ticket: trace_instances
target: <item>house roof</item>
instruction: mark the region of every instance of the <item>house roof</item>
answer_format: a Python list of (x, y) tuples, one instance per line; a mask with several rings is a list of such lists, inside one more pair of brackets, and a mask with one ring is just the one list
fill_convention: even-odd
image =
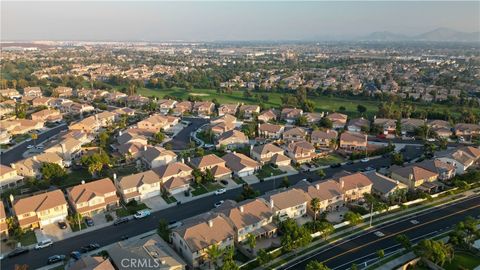
[(399, 175), (404, 178), (409, 179), (411, 175), (413, 177), (412, 179), (413, 181), (417, 181), (430, 178), (433, 177), (438, 176), (438, 173), (425, 169), (416, 165), (411, 165), (409, 166), (403, 167), (399, 167), (392, 169), (392, 173)]
[(220, 143), (221, 142), (228, 139), (235, 139), (239, 141), (248, 141), (248, 137), (242, 132), (237, 130), (230, 130), (221, 134), (217, 139)]
[(372, 171), (373, 172), (365, 172), (361, 174), (365, 175), (373, 184), (373, 189), (383, 194), (386, 194), (393, 191), (394, 190), (398, 187), (401, 188), (406, 188), (406, 185), (376, 172)]
[(244, 228), (248, 226), (253, 225), (263, 220), (268, 219), (273, 216), (273, 212), (268, 203), (261, 199), (258, 198), (245, 201), (232, 207), (226, 209), (222, 208), (220, 211), (231, 220), (235, 228), (239, 229)]
[(120, 186), (123, 190), (128, 189), (135, 187), (139, 187), (143, 185), (144, 184), (152, 184), (157, 183), (161, 181), (159, 177), (154, 171), (150, 170), (142, 172), (122, 177), (119, 180), (119, 184)]
[(294, 127), (284, 131), (283, 136), (305, 136), (306, 134), (306, 130), (300, 127)]
[(227, 167), (234, 171), (240, 171), (246, 168), (251, 168), (251, 169), (259, 167), (260, 165), (259, 163), (243, 154), (232, 152), (234, 153), (229, 153), (223, 156), (222, 159), (225, 160), (226, 164)]
[(58, 189), (53, 191), (52, 191), (20, 199), (14, 201), (13, 206), (16, 216), (21, 215), (25, 213), (34, 212), (38, 212), (50, 209), (59, 206), (67, 204), (63, 192)]
[(270, 153), (279, 153), (283, 154), (284, 150), (281, 148), (271, 143), (267, 143), (269, 144), (260, 145), (253, 147), (252, 152), (258, 153), (258, 154), (262, 155)]
[(149, 162), (151, 162), (154, 160), (159, 157), (166, 156), (170, 156), (174, 158), (178, 157), (177, 156), (173, 151), (167, 150), (161, 147), (157, 146), (147, 146), (145, 151), (142, 152), (142, 156)]
[(343, 176), (338, 177), (337, 182), (339, 182), (341, 186), (343, 181), (343, 190), (351, 190), (359, 188), (368, 186), (373, 184), (366, 176), (361, 173), (353, 173), (355, 174), (350, 174)]
[(338, 134), (338, 132), (337, 131), (328, 129), (329, 130), (314, 130), (311, 134), (311, 138), (312, 140), (319, 139), (328, 139), (328, 140), (337, 138)]
[(258, 128), (259, 131), (264, 131), (272, 133), (277, 133), (281, 131), (283, 127), (282, 125), (277, 125), (268, 123), (264, 123), (259, 125)]
[(191, 172), (193, 168), (191, 168), (185, 164), (180, 162), (175, 162), (173, 163), (167, 164), (153, 169), (158, 176), (162, 179), (167, 178), (174, 177), (183, 172)]
[(303, 190), (295, 188), (291, 188), (284, 191), (280, 191), (280, 192), (265, 196), (266, 200), (270, 202), (273, 201), (273, 204), (276, 209), (280, 210), (289, 208), (303, 204), (308, 202), (308, 198), (306, 194)]
[(195, 167), (197, 168), (212, 167), (210, 166), (220, 165), (225, 163), (225, 161), (216, 155), (214, 154), (210, 154), (200, 157), (198, 157), (191, 159), (190, 164)]
[(108, 193), (115, 192), (116, 189), (112, 181), (108, 178), (98, 180), (94, 181), (83, 184), (77, 185), (67, 190), (74, 203), (79, 204), (77, 203), (87, 202), (95, 197), (99, 196), (103, 196)]
[(367, 135), (362, 133), (345, 131), (341, 134), (340, 139), (343, 141), (352, 142), (356, 142), (365, 143), (367, 140)]
[(328, 180), (324, 181), (321, 181), (313, 183), (306, 181), (301, 181), (296, 184), (295, 188), (301, 189), (308, 195), (310, 199), (317, 198), (321, 201), (329, 200), (334, 198), (343, 194), (343, 192), (339, 183), (333, 180)]

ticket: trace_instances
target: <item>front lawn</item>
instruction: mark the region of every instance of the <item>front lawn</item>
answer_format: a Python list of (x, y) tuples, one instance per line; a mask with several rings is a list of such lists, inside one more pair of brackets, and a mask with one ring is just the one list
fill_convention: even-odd
[(145, 209), (149, 209), (148, 208), (144, 203), (139, 203), (135, 201), (131, 201), (131, 202), (127, 204), (116, 210), (116, 213), (118, 217), (122, 217), (132, 215), (136, 213), (137, 211)]
[(174, 203), (178, 201), (172, 196), (164, 195), (162, 195), (162, 197), (168, 205), (169, 204)]
[(318, 166), (325, 166), (339, 163), (344, 162), (344, 159), (340, 156), (336, 154), (330, 154), (328, 155), (314, 160), (315, 164)]
[(76, 222), (74, 223), (70, 223), (69, 221), (69, 224), (73, 232), (74, 232), (88, 228), (87, 227), (87, 226), (84, 221), (80, 222), (80, 227)]
[(284, 172), (277, 168), (272, 167), (271, 165), (267, 164), (268, 165), (264, 165), (256, 174), (259, 179), (262, 180), (268, 177), (279, 175), (284, 173)]
[(21, 243), (22, 246), (27, 246), (38, 243), (37, 242), (36, 236), (33, 230), (26, 230), (21, 236), (17, 238), (17, 241)]
[(92, 179), (92, 175), (89, 173), (87, 169), (83, 168), (76, 170), (71, 170), (67, 175), (62, 181), (62, 186), (72, 186), (81, 183), (82, 180), (85, 180), (87, 182)]
[(117, 174), (118, 177), (123, 176), (134, 174), (138, 172), (137, 168), (135, 164), (135, 163), (131, 165), (122, 166), (111, 169)]
[(474, 269), (478, 266), (480, 266), (480, 257), (476, 256), (475, 255), (471, 253), (458, 251), (459, 252), (455, 252), (453, 260), (449, 263), (445, 264), (443, 268), (447, 270), (466, 269)]
[(207, 189), (208, 193), (209, 192), (217, 190), (223, 188), (223, 186), (216, 182), (210, 182), (208, 183), (201, 184)]

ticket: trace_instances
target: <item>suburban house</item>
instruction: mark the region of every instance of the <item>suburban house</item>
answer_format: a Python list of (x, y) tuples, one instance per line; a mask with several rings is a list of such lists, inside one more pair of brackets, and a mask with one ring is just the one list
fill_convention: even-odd
[(117, 148), (118, 152), (126, 159), (128, 160), (140, 158), (144, 149), (145, 144), (133, 141), (134, 142), (130, 142), (123, 144), (119, 145)]
[(315, 214), (311, 207), (310, 203), (312, 199), (318, 199), (320, 208), (317, 214), (322, 212), (331, 210), (336, 209), (344, 204), (344, 200), (343, 191), (339, 183), (333, 180), (328, 180), (324, 181), (320, 181), (315, 183), (311, 183), (307, 181), (300, 181), (293, 187), (297, 189), (303, 190), (308, 198), (307, 212), (312, 216), (316, 215)]
[(240, 153), (232, 152), (234, 153), (228, 153), (221, 158), (225, 160), (227, 168), (233, 171), (235, 176), (242, 177), (253, 175), (260, 167), (260, 163), (259, 163), (245, 155)]
[(288, 141), (286, 142), (297, 141), (301, 141), (305, 140), (307, 133), (304, 128), (298, 127), (295, 127), (288, 129), (283, 132), (283, 140)]
[(117, 181), (115, 174), (114, 176), (115, 184), (123, 199), (127, 203), (132, 200), (141, 201), (145, 199), (160, 195), (161, 193), (161, 180), (157, 174), (151, 170), (142, 172), (122, 177)]
[(216, 179), (221, 179), (230, 178), (232, 174), (232, 171), (226, 167), (226, 161), (219, 157), (214, 154), (210, 154), (203, 156), (194, 158), (189, 160), (189, 164), (193, 167), (198, 169), (202, 172), (209, 170)]
[(6, 166), (2, 164), (0, 164), (0, 191), (10, 188), (11, 188), (23, 185), (23, 181), (24, 177), (18, 175), (16, 170), (8, 166)]
[(239, 107), (239, 104), (222, 104), (218, 109), (218, 115), (221, 116), (227, 114), (231, 115), (235, 115)]
[(387, 138), (390, 138), (395, 137), (396, 132), (396, 128), (397, 124), (396, 125), (397, 120), (393, 119), (381, 118), (374, 118), (374, 126), (377, 126)]
[(332, 123), (332, 128), (336, 129), (340, 129), (344, 128), (347, 122), (348, 116), (344, 114), (338, 113), (332, 113), (326, 116), (326, 118), (330, 120)]
[(220, 250), (223, 250), (228, 247), (233, 247), (234, 243), (235, 233), (234, 229), (230, 222), (223, 214), (209, 212), (184, 220), (183, 225), (172, 230), (171, 238), (174, 249), (186, 260), (187, 264), (195, 268), (202, 266), (209, 261), (207, 251), (212, 245), (217, 245)]
[(13, 201), (13, 209), (18, 221), (20, 228), (24, 229), (31, 228), (41, 228), (50, 224), (65, 220), (68, 214), (68, 204), (62, 191), (58, 189), (53, 191), (48, 192), (23, 198)]
[[(131, 239), (118, 242), (110, 246), (107, 251), (108, 251), (109, 257), (115, 267), (112, 269), (125, 270), (131, 267), (125, 267), (125, 257), (132, 261), (141, 262), (145, 261), (150, 263), (151, 267), (159, 265), (155, 269), (168, 270), (186, 270), (186, 264), (178, 254), (157, 234), (152, 234), (152, 235), (138, 239)], [(100, 270), (111, 270), (109, 269), (101, 268)], [(88, 270), (96, 270), (94, 269), (88, 268)]]
[(39, 130), (43, 128), (44, 126), (44, 122), (42, 121), (38, 121), (27, 119), (17, 119), (13, 120), (1, 121), (1, 127), (9, 132), (11, 135), (24, 134), (34, 130)]
[(249, 144), (249, 140), (247, 136), (242, 132), (237, 130), (231, 130), (226, 132), (225, 132), (218, 137), (217, 136), (217, 140), (216, 147), (219, 148), (223, 146), (224, 146), (228, 149), (236, 149), (236, 148), (245, 146)]
[(438, 159), (446, 163), (451, 164), (456, 168), (456, 174), (461, 174), (465, 173), (467, 169), (476, 163), (480, 157), (480, 149), (469, 146), (438, 152), (435, 155)]
[(429, 183), (433, 182), (437, 180), (439, 175), (437, 172), (433, 172), (429, 170), (425, 169), (414, 164), (415, 165), (411, 165), (404, 167), (400, 167), (396, 166), (392, 167), (391, 172), (391, 178), (399, 181), (403, 183), (409, 187), (407, 188), (414, 189), (419, 188), (423, 190), (430, 190), (431, 186)]
[(220, 207), (218, 211), (228, 218), (235, 231), (235, 242), (239, 243), (244, 242), (249, 234), (253, 235), (258, 238), (269, 238), (275, 235), (277, 228), (273, 223), (273, 211), (268, 203), (261, 198), (257, 198), (241, 202), (237, 204), (233, 202), (233, 206), (224, 208)]
[(181, 162), (176, 162), (161, 166), (153, 169), (155, 173), (159, 176), (163, 185), (162, 188), (168, 192), (173, 195), (188, 190), (190, 182), (193, 177), (192, 176), (193, 169)]
[(260, 106), (256, 105), (241, 105), (239, 109), (240, 113), (242, 113), (244, 119), (253, 119), (254, 116), (259, 114), (260, 112)]
[(52, 96), (63, 98), (67, 98), (73, 96), (73, 89), (69, 87), (60, 86), (53, 89), (52, 94)]
[(56, 110), (50, 109), (45, 109), (31, 114), (30, 116), (32, 120), (36, 121), (47, 122), (57, 122), (62, 120), (62, 116), (60, 112)]
[(116, 118), (116, 114), (112, 112), (106, 111), (104, 111), (94, 115), (95, 118), (99, 125), (103, 127), (106, 127), (114, 123), (115, 123)]
[(197, 115), (202, 116), (207, 116), (211, 115), (214, 111), (215, 105), (213, 102), (205, 101), (207, 102), (199, 101), (195, 101), (193, 105), (193, 112), (197, 113)]
[[(68, 269), (71, 270), (112, 270), (119, 269), (114, 267), (108, 258), (104, 258), (103, 256), (97, 256), (94, 255), (90, 256), (82, 256), (80, 259), (73, 262), (69, 265)], [(119, 268), (123, 270), (125, 268)]]
[(335, 176), (334, 178), (340, 185), (344, 195), (345, 201), (355, 201), (363, 198), (365, 193), (371, 194), (372, 190), (373, 183), (366, 176), (361, 173), (340, 173), (343, 175)]
[(106, 101), (110, 103), (113, 103), (122, 101), (127, 98), (128, 95), (124, 93), (116, 91), (114, 91), (109, 93), (108, 93), (105, 98)]
[(426, 124), (425, 120), (420, 119), (408, 118), (406, 119), (401, 119), (401, 131), (402, 135), (414, 135), (417, 129), (418, 129)]
[(153, 169), (151, 168), (156, 168), (167, 164), (172, 163), (177, 161), (177, 156), (173, 151), (167, 150), (161, 147), (157, 146), (144, 145), (143, 147), (143, 151), (141, 153), (141, 158), (148, 168)]
[(162, 129), (166, 130), (171, 127), (179, 123), (179, 118), (172, 116), (164, 116), (159, 114), (155, 114), (137, 123), (137, 127), (140, 129), (143, 129), (151, 131), (155, 133), (156, 133), (162, 130)]
[(290, 165), (291, 160), (284, 155), (284, 150), (274, 144), (268, 143), (269, 144), (259, 145), (252, 148), (250, 153), (253, 158), (263, 164), (267, 163), (271, 163), (280, 166), (286, 166)]
[(119, 131), (118, 134), (117, 139), (117, 143), (120, 145), (128, 143), (136, 142), (141, 144), (143, 145), (147, 145), (148, 143), (148, 138), (154, 135), (154, 132), (147, 130), (135, 128), (130, 128), (125, 131)]
[(435, 172), (438, 174), (438, 179), (441, 180), (448, 180), (455, 176), (456, 170), (455, 166), (452, 164), (442, 161), (438, 159), (435, 159), (431, 160), (425, 160), (415, 164), (418, 166), (430, 171)]
[(210, 121), (210, 128), (213, 133), (217, 136), (234, 129), (237, 125), (237, 118), (229, 114), (225, 114), (221, 116), (214, 119)]
[(347, 128), (348, 131), (355, 132), (360, 132), (369, 130), (370, 126), (370, 122), (369, 120), (362, 117), (363, 118), (350, 119), (352, 120), (348, 121)]
[(53, 99), (50, 97), (37, 97), (32, 100), (32, 106), (35, 107), (44, 106), (48, 107), (52, 107), (53, 104), (52, 103)]
[(192, 111), (193, 107), (193, 106), (192, 102), (188, 101), (183, 101), (176, 104), (173, 110), (173, 115), (178, 116), (180, 116), (186, 113), (190, 113)]
[(281, 112), (281, 118), (287, 122), (288, 123), (295, 123), (296, 120), (303, 114), (303, 110), (295, 108), (283, 108)]
[(362, 174), (368, 178), (373, 184), (372, 189), (372, 193), (379, 195), (382, 199), (386, 200), (395, 195), (398, 190), (404, 190), (409, 188), (404, 184), (399, 181), (390, 178), (374, 171), (370, 172), (363, 172)]
[(323, 118), (324, 114), (323, 112), (321, 113), (315, 113), (309, 112), (311, 113), (304, 113), (303, 115), (306, 119), (308, 123), (312, 124), (317, 123)]
[(88, 117), (83, 119), (75, 123), (69, 125), (69, 130), (75, 130), (82, 131), (88, 134), (91, 134), (96, 132), (100, 127), (94, 116), (90, 116)]
[(279, 125), (267, 123), (262, 123), (264, 124), (258, 124), (258, 132), (260, 137), (263, 137), (269, 139), (280, 139), (282, 134), (284, 131), (284, 127), (283, 125)]
[(46, 144), (44, 152), (49, 153), (55, 153), (63, 159), (66, 164), (72, 161), (76, 158), (80, 156), (83, 142), (73, 138), (66, 138), (59, 141), (54, 141)]
[(277, 119), (277, 114), (274, 110), (270, 109), (270, 110), (265, 111), (261, 113), (258, 117), (258, 121), (266, 123), (272, 121), (276, 121)]
[(4, 207), (3, 201), (0, 200), (0, 239), (2, 240), (8, 238), (9, 234), (8, 229), (7, 218), (5, 210), (5, 205)]
[(291, 158), (295, 163), (299, 164), (307, 162), (309, 162), (314, 158), (317, 156), (315, 152), (315, 147), (310, 143), (306, 141), (298, 141), (296, 142), (292, 142), (288, 144), (286, 151), (287, 156)]
[(447, 138), (451, 137), (453, 133), (452, 131), (452, 127), (448, 121), (440, 120), (430, 120), (432, 121), (428, 121), (428, 126), (432, 131), (436, 133), (436, 135), (443, 138)]
[(40, 87), (25, 87), (23, 90), (23, 96), (30, 97), (41, 97), (42, 95), (42, 89), (41, 91)]
[(171, 109), (172, 111), (177, 103), (177, 101), (168, 99), (169, 100), (162, 100), (158, 101), (160, 113), (164, 114), (168, 114), (170, 111)]
[(338, 132), (334, 130), (328, 129), (326, 130), (316, 130), (312, 131), (310, 138), (313, 145), (320, 148), (327, 149), (331, 148), (331, 147), (336, 145), (336, 141), (338, 136)]
[(339, 147), (347, 151), (353, 151), (366, 150), (367, 148), (367, 135), (362, 133), (352, 132), (348, 131), (344, 131), (340, 136), (340, 143)]
[(86, 183), (82, 182), (83, 183), (67, 189), (68, 199), (75, 211), (83, 216), (92, 216), (101, 213), (118, 206), (119, 204), (119, 198), (116, 193), (116, 188), (111, 179), (107, 178), (101, 179)]
[(6, 88), (8, 89), (0, 89), (0, 96), (10, 99), (19, 99), (23, 96), (15, 89), (11, 88)]
[(307, 211), (307, 206), (309, 199), (303, 190), (295, 188), (291, 188), (283, 191), (274, 191), (271, 193), (267, 194), (263, 197), (269, 204), (272, 209), (273, 209), (274, 215), (278, 217), (280, 221), (284, 221), (288, 218), (296, 219), (306, 215)]
[(456, 136), (461, 137), (468, 139), (471, 139), (471, 137), (476, 136), (478, 136), (480, 133), (480, 125), (476, 124), (472, 124), (460, 123), (454, 126), (454, 132)]
[(54, 153), (41, 153), (43, 154), (36, 155), (19, 161), (15, 163), (11, 164), (11, 167), (17, 171), (18, 175), (29, 177), (33, 177), (40, 178), (42, 175), (40, 170), (43, 163), (53, 163), (57, 164), (62, 167), (64, 167), (62, 158), (58, 154)]

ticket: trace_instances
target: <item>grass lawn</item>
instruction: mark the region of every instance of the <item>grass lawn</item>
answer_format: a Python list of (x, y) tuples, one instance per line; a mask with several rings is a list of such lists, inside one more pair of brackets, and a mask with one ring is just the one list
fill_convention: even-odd
[(124, 207), (122, 207), (116, 210), (116, 213), (118, 217), (122, 217), (132, 215), (136, 213), (137, 211), (145, 209), (149, 209), (148, 208), (144, 203), (138, 203), (135, 205), (132, 204), (128, 205), (124, 205)]
[(35, 235), (34, 231), (30, 230), (26, 231), (25, 232), (25, 233), (17, 239), (21, 244), (22, 246), (26, 246), (31, 245), (37, 243), (36, 235)]
[(208, 136), (203, 132), (198, 132), (197, 135), (197, 137), (205, 143), (208, 144), (213, 144), (214, 142), (212, 137)]
[(193, 188), (195, 189), (190, 193), (194, 196), (197, 196), (208, 192), (208, 190), (202, 185), (195, 185)]
[(336, 154), (330, 154), (326, 156), (321, 158), (315, 159), (315, 164), (317, 164), (319, 166), (323, 166), (330, 165), (338, 163), (344, 162), (344, 159), (340, 156)]
[(134, 174), (138, 172), (136, 167), (134, 163), (133, 165), (124, 166), (113, 168), (112, 169), (117, 175), (118, 176), (122, 176)]
[(173, 196), (163, 195), (162, 194), (162, 198), (166, 201), (164, 202), (168, 202), (166, 203), (169, 204), (177, 202), (177, 201)]
[[(30, 138), (31, 138), (29, 134), (21, 134), (13, 136), (13, 138), (12, 138), (14, 142), (19, 143), (24, 141)], [(32, 141), (32, 146), (33, 144), (33, 139)]]
[(67, 174), (67, 175), (62, 182), (62, 185), (65, 186), (70, 186), (75, 185), (81, 183), (82, 180), (86, 180), (84, 181), (88, 182), (88, 180), (92, 179), (92, 175), (89, 173), (87, 169), (83, 169), (83, 168), (79, 170), (73, 170)]
[(209, 192), (217, 190), (224, 187), (221, 186), (221, 185), (215, 182), (213, 183), (206, 183), (202, 185), (207, 189), (208, 193)]
[(69, 223), (72, 230), (74, 232), (88, 228), (87, 227), (87, 226), (83, 220), (80, 224), (80, 226), (76, 223)]
[[(220, 104), (233, 103), (258, 104), (258, 100), (253, 97), (251, 98), (247, 98), (243, 96), (243, 91), (233, 91), (231, 94), (225, 93), (218, 94), (216, 90), (212, 89), (194, 89), (190, 92), (188, 92), (182, 88), (160, 89), (139, 88), (137, 92), (142, 95), (147, 96), (154, 96), (163, 98), (166, 95), (174, 96), (178, 98), (187, 99), (190, 94), (201, 94), (200, 98), (204, 100), (211, 100), (215, 98)], [(379, 101), (373, 100), (365, 100), (358, 97), (343, 97), (321, 96), (311, 97), (310, 95), (308, 98), (315, 103), (317, 111), (339, 111), (339, 107), (343, 107), (347, 110), (343, 111), (353, 117), (359, 116), (357, 109), (358, 104), (367, 107), (367, 114), (372, 117), (378, 110)], [(441, 111), (445, 110), (450, 110), (453, 114), (458, 115), (461, 113), (461, 107), (453, 109), (447, 105), (439, 104), (428, 104), (416, 102), (414, 104), (418, 111), (424, 111), (428, 109)], [(285, 94), (282, 93), (268, 93), (269, 100), (264, 104), (268, 107), (280, 107), (282, 103), (280, 98)], [(478, 112), (478, 108), (472, 108), (473, 112)]]
[(246, 184), (246, 182), (240, 178), (236, 177), (232, 178), (235, 183), (241, 185)]
[(269, 177), (279, 175), (284, 173), (284, 172), (277, 168), (274, 168), (270, 165), (269, 164), (262, 166), (262, 167), (256, 174), (259, 179), (263, 179)]
[(455, 252), (455, 255), (452, 261), (448, 264), (448, 263), (444, 265), (444, 269), (448, 270), (465, 269), (473, 269), (480, 265), (480, 257), (473, 255), (475, 254), (464, 252), (462, 252), (458, 251), (460, 252)]

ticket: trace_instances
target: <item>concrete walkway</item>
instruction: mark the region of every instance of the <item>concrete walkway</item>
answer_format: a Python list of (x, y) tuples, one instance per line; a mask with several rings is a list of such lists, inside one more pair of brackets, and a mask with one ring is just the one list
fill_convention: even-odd
[(390, 261), (383, 265), (375, 269), (376, 270), (390, 270), (395, 269), (400, 265), (404, 264), (416, 258), (416, 256), (413, 252), (409, 252), (409, 253), (403, 255), (391, 261)]

